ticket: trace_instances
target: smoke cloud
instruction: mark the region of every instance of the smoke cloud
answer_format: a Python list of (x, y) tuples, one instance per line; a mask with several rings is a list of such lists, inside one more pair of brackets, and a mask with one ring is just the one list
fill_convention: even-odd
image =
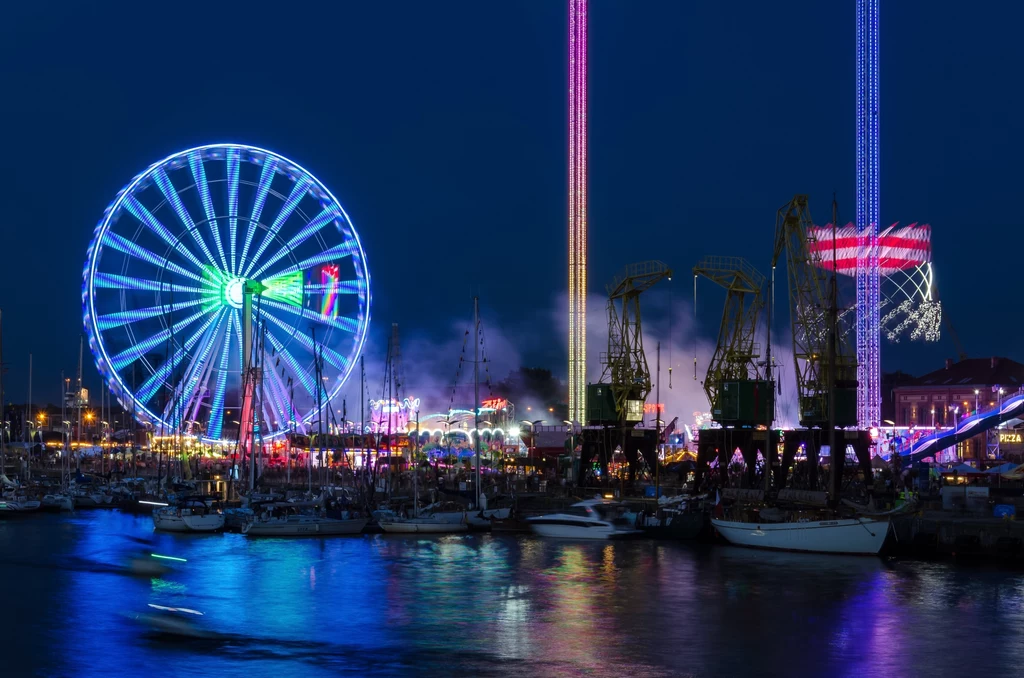
[[(643, 341), (653, 386), (647, 403), (654, 404), (660, 379), (660, 399), (665, 407), (662, 419), (667, 422), (678, 416), (680, 425), (694, 425), (695, 413), (706, 413), (710, 409), (702, 384), (714, 350), (718, 329), (716, 313), (714, 323), (695, 319), (693, 302), (656, 288), (642, 296)], [(420, 398), (422, 414), (447, 411), (450, 406), (469, 407), (472, 401), (473, 365), (472, 315), (467, 312), (466, 317), (452, 321), (442, 337), (399, 324), (398, 376), (396, 398)], [(545, 367), (564, 382), (567, 374), (567, 292), (561, 293), (549, 309), (539, 314), (536, 322), (519, 321), (518, 325), (502, 321), (481, 306), (482, 335), (481, 398), (490, 396), (492, 386), (520, 367)], [(776, 394), (776, 426), (794, 426), (799, 418), (791, 346), (773, 336), (772, 353), (781, 392)], [(592, 293), (587, 300), (587, 376), (590, 384), (600, 381), (605, 370), (600, 356), (607, 352), (608, 330), (607, 297)], [(391, 325), (377, 321), (363, 350), (366, 379), (363, 402), (382, 398)], [(339, 419), (344, 399), (349, 420), (359, 419), (360, 382), (358, 365), (332, 405)], [(556, 341), (562, 357), (553, 364), (524, 362), (523, 356), (535, 354)], [(707, 296), (708, 304), (724, 303), (724, 295)], [(657, 370), (657, 348), (660, 341), (661, 373)], [(527, 406), (541, 403), (514, 403), (524, 413)], [(654, 414), (648, 414), (647, 423), (653, 426)]]

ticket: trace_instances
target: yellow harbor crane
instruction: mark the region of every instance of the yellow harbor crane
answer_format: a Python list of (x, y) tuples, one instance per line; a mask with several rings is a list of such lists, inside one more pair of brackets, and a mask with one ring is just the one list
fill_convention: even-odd
[(759, 317), (765, 305), (764, 293), (765, 277), (743, 258), (726, 256), (705, 256), (693, 269), (694, 277), (704, 277), (726, 289), (727, 293), (717, 343), (702, 386), (710, 403), (713, 420), (724, 425), (741, 426), (770, 426), (774, 419), (774, 386), (768, 366), (758, 362), (762, 350), (756, 339)]
[(813, 222), (810, 215), (807, 195), (798, 195), (777, 211), (773, 269), (785, 255), (789, 286), (789, 309), (792, 329), (794, 361), (798, 393), (800, 425), (808, 427), (826, 427), (830, 419), (829, 397), (830, 381), (834, 381), (834, 426), (841, 428), (857, 425), (856, 404), (857, 368), (855, 355), (844, 336), (833, 328), (835, 308), (834, 290), (828, 285), (826, 268), (821, 265), (820, 254), (812, 254), (808, 244)]

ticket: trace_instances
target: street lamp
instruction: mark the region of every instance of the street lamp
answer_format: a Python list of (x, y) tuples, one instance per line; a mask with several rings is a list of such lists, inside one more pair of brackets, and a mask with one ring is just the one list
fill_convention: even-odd
[(935, 426), (935, 409), (933, 406), (931, 409), (932, 422), (932, 426), (934, 432)]
[(1002, 399), (1004, 391), (1003, 387), (998, 387), (998, 399), (997, 420), (996, 424), (997, 442), (996, 459), (1001, 458), (1001, 435), (1000, 431), (1002, 423), (1001, 421)]
[(543, 422), (545, 420), (540, 419), (535, 421), (525, 420), (521, 420), (520, 424), (524, 424), (530, 427), (530, 444), (528, 447), (528, 459), (532, 461), (532, 452), (535, 448), (536, 439), (535, 434), (535, 426)]
[(975, 407), (974, 414), (976, 415), (978, 414), (979, 402), (979, 395), (980, 391), (979, 389), (975, 389), (974, 391), (975, 395)]
[(960, 457), (959, 448), (959, 443), (956, 438), (958, 434), (958, 420), (959, 406), (954, 407), (954, 448), (957, 452), (957, 456)]

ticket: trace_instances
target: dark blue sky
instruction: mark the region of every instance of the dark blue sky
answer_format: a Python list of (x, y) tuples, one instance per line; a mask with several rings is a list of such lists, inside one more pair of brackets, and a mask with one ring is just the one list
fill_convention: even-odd
[[(268, 147), (306, 166), (338, 196), (361, 234), (373, 277), (375, 339), (394, 321), (423, 336), (447, 340), (454, 316), (468, 314), (470, 295), (480, 293), (492, 323), (514, 332), (545, 336), (522, 349), (524, 360), (564, 370), (564, 351), (552, 310), (566, 288), (566, 7), (560, 0), (498, 3), (473, 1), (74, 3), (12, 3), (0, 28), (0, 116), (7, 158), (0, 168), (3, 208), (0, 284), (8, 399), (24, 399), (28, 352), (35, 352), (35, 392), (54, 398), (61, 368), (73, 373), (77, 358), (82, 264), (95, 223), (122, 185), (153, 161), (191, 145), (228, 140)], [(792, 0), (786, 3), (592, 0), (590, 15), (590, 276), (593, 294), (624, 264), (656, 257), (686, 271), (705, 253), (739, 254), (767, 270), (775, 210), (797, 192), (810, 193), (813, 213), (824, 222), (833, 189), (846, 219), (854, 214), (854, 1)], [(953, 3), (947, 0), (882, 0), (882, 220), (932, 223), (937, 283), (969, 354), (1023, 357), (1018, 340), (1024, 321), (1015, 309), (1024, 153), (1024, 93), (1020, 86), (1024, 6)], [(886, 349), (885, 366), (925, 372), (954, 351), (945, 339), (939, 346)]]

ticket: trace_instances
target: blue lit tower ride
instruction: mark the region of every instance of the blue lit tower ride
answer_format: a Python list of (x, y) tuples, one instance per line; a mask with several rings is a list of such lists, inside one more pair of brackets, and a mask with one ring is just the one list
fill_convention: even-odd
[[(369, 321), (370, 287), (364, 252), (348, 215), (327, 188), (300, 165), (267, 150), (236, 144), (217, 144), (185, 150), (159, 161), (134, 178), (107, 208), (90, 244), (83, 279), (83, 311), (86, 334), (99, 371), (120, 402), (153, 430), (197, 434), (210, 444), (235, 438), (243, 422), (266, 443), (293, 431), (306, 431), (318, 417), (317, 396), (324, 387), (330, 400), (350, 377), (365, 340)], [(313, 376), (318, 352), (322, 358), (324, 385)], [(252, 364), (261, 366), (257, 380), (242, 376)]]
[(880, 351), (880, 288), (878, 251), (879, 203), (879, 0), (857, 0), (857, 62), (856, 226), (860, 239), (856, 276), (856, 296), (857, 316), (856, 337), (858, 368), (858, 421), (861, 429), (879, 425), (881, 416)]

